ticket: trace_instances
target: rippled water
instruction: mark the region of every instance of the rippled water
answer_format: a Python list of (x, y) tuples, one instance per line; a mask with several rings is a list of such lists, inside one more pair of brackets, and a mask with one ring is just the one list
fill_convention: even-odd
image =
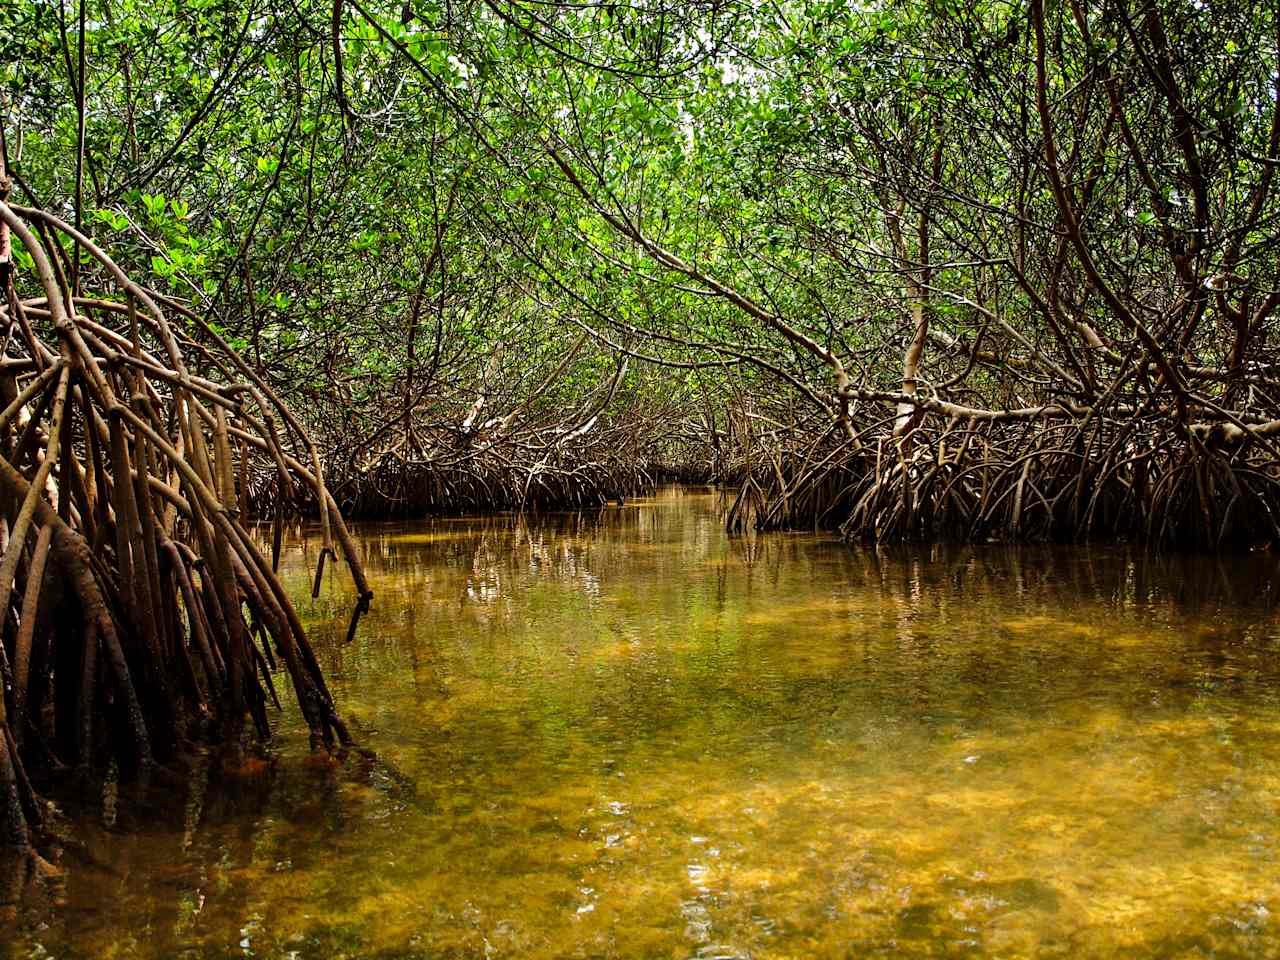
[(293, 704), (281, 715), (270, 768), (257, 777), (230, 779), (213, 764), (199, 764), (188, 786), (72, 807), (65, 882), (27, 902), (8, 950), (13, 957), (528, 958), (593, 957), (1267, 957), (1280, 955), (1280, 639), (1273, 610), (1278, 562), (1270, 556), (1155, 560), (1120, 550), (972, 548), (858, 549), (808, 534), (726, 539), (711, 494), (676, 490), (594, 515), (449, 520), (363, 527), (359, 537), (377, 597), (355, 643), (342, 646), (351, 597), (340, 570), (315, 602), (306, 586), (317, 543), (293, 541), (286, 567), (335, 694), (362, 741), (381, 756), (331, 765), (310, 760)]

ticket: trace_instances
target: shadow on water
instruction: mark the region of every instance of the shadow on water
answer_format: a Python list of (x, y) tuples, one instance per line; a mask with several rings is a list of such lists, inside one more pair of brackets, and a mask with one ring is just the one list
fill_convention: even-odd
[(338, 573), (318, 601), (309, 599), (308, 569), (318, 544), (303, 530), (288, 543), (284, 568), (339, 702), (378, 757), (324, 764), (306, 756), (304, 729), (287, 703), (267, 765), (248, 778), (196, 762), (186, 788), (61, 802), (68, 836), (62, 881), (28, 896), (7, 949), (13, 957), (470, 957), (1263, 956), (1279, 953), (1280, 642), (1274, 620), (1277, 562), (1272, 556), (1158, 557), (1120, 549), (945, 547), (864, 549), (805, 534), (726, 539), (710, 493), (674, 490), (596, 513), (368, 525), (357, 532), (376, 598), (355, 643), (344, 644), (350, 600)]

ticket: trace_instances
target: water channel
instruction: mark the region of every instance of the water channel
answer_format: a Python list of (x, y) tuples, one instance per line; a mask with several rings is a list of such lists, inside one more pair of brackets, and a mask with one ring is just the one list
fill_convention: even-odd
[(1273, 607), (1280, 564), (1273, 555), (1162, 558), (1123, 549), (971, 547), (858, 548), (824, 535), (725, 536), (713, 492), (673, 488), (596, 514), (448, 519), (357, 528), (376, 599), (354, 643), (343, 644), (351, 592), (339, 569), (315, 601), (307, 583), (319, 543), (305, 534), (290, 540), (283, 564), (336, 699), (362, 743), (378, 754), (331, 763), (308, 755), (305, 729), (287, 696), (265, 767), (249, 776), (197, 761), (183, 787), (109, 788), (89, 805), (62, 798), (70, 837), (63, 880), (26, 901), (7, 958), (340, 958), (1259, 957), (1280, 955), (1280, 638)]

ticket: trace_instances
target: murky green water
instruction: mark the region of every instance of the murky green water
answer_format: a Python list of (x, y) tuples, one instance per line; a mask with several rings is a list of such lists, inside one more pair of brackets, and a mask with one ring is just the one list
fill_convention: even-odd
[(77, 814), (64, 885), (29, 902), (9, 949), (16, 957), (523, 958), (598, 957), (1270, 957), (1280, 955), (1280, 637), (1272, 609), (1278, 563), (1272, 557), (1154, 561), (1121, 551), (964, 548), (869, 551), (802, 534), (729, 541), (721, 532), (712, 496), (675, 491), (596, 516), (448, 521), (364, 528), (361, 539), (377, 598), (355, 644), (343, 647), (350, 587), (338, 576), (314, 602), (305, 587), (316, 543), (294, 542), (286, 563), (336, 696), (361, 737), (387, 762), (313, 763), (291, 704), (280, 721), (273, 766), (259, 778), (233, 780), (205, 763), (183, 797), (166, 790), (105, 803)]

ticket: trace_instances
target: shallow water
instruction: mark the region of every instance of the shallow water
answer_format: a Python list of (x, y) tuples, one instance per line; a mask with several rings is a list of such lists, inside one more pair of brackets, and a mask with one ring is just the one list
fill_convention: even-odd
[(6, 952), (12, 957), (521, 958), (600, 957), (1270, 957), (1280, 955), (1280, 638), (1273, 610), (1278, 562), (1271, 557), (1153, 559), (1120, 550), (974, 548), (858, 549), (808, 534), (726, 539), (711, 494), (677, 490), (594, 515), (449, 520), (363, 527), (358, 534), (376, 598), (354, 644), (343, 646), (351, 590), (340, 569), (313, 602), (306, 583), (318, 544), (304, 537), (289, 543), (287, 576), (341, 708), (380, 760), (311, 761), (295, 705), (285, 701), (267, 772), (231, 780), (212, 764), (198, 764), (188, 786), (67, 807), (72, 835), (63, 883), (30, 897)]

